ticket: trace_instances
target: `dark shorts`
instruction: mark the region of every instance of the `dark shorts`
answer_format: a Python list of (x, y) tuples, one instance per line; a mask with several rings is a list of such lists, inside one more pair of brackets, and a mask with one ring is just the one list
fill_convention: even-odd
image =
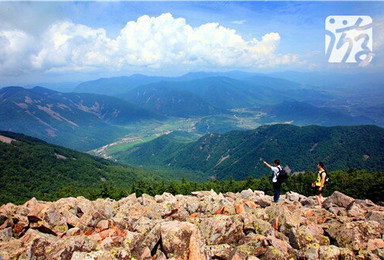
[(324, 186), (321, 191), (319, 190), (320, 186), (316, 186), (315, 185), (314, 190), (315, 195), (322, 195), (322, 193), (324, 189)]
[(276, 189), (280, 190), (281, 188), (281, 183), (275, 182), (271, 183), (273, 184), (273, 189), (276, 190)]

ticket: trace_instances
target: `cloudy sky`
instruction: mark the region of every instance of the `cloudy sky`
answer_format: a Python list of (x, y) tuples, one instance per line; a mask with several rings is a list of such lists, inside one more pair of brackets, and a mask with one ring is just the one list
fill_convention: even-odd
[[(292, 70), (301, 71), (338, 71), (343, 72), (382, 71), (384, 67), (384, 2), (301, 2), (269, 2), (213, 1), (141, 2), (119, 1), (75, 2), (71, 1), (59, 2), (8, 2), (0, 1), (0, 86), (30, 84), (40, 82), (77, 81), (139, 73), (150, 75), (161, 75), (174, 76), (195, 71), (221, 71), (238, 70), (254, 72), (267, 72)], [(325, 22), (327, 17), (333, 15), (371, 16), (372, 20), (372, 37), (373, 59), (368, 63), (329, 63), (325, 54)]]

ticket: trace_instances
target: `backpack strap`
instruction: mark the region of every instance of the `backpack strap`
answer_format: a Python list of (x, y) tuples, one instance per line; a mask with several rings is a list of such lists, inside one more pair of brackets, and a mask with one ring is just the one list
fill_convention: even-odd
[(322, 170), (319, 174), (320, 174), (320, 183), (322, 180), (322, 174), (325, 173), (324, 182), (325, 185), (327, 183), (326, 178), (327, 180), (328, 172), (327, 174), (326, 170)]

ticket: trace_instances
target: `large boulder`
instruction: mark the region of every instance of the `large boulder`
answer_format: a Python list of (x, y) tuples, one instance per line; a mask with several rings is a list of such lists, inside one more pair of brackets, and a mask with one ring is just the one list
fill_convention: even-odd
[[(22, 259), (26, 257), (28, 251), (33, 255), (37, 256), (35, 259), (38, 259), (39, 256), (44, 254), (44, 249), (51, 245), (56, 243), (59, 239), (55, 236), (39, 232), (38, 230), (29, 229), (22, 238), (16, 239), (6, 242), (0, 243), (0, 255), (5, 259)], [(43, 249), (39, 249), (38, 247), (43, 247)]]
[(264, 220), (259, 218), (257, 215), (253, 214), (244, 214), (243, 216), (242, 214), (243, 228), (245, 234), (254, 233), (254, 234), (258, 234), (266, 236), (266, 235), (274, 232), (274, 229), (272, 225), (268, 222)]
[[(40, 230), (45, 233), (53, 234), (57, 236), (63, 236), (68, 229), (67, 220), (60, 212), (56, 207), (55, 204), (51, 204), (45, 208), (35, 217), (30, 214), (28, 217), (30, 221), (30, 227), (36, 229)], [(39, 221), (35, 221), (38, 217)]]
[(154, 225), (147, 229), (143, 229), (142, 231), (137, 230), (135, 234), (130, 234), (134, 237), (138, 237), (139, 235), (137, 234), (143, 235), (143, 236), (140, 241), (137, 241), (129, 240), (127, 241), (131, 244), (130, 246), (132, 254), (132, 257), (136, 259), (144, 259), (151, 256), (150, 253), (155, 250), (155, 247), (158, 246), (161, 238), (161, 225), (158, 221), (158, 223)]
[(202, 237), (207, 245), (222, 244), (233, 244), (237, 243), (240, 239), (244, 237), (245, 235), (243, 231), (243, 223), (240, 216), (232, 215), (233, 216), (220, 215), (216, 215), (212, 217), (201, 218), (198, 227), (201, 233)]
[(368, 245), (368, 240), (373, 239), (381, 238), (381, 226), (378, 222), (374, 221), (353, 221), (349, 222), (341, 223), (335, 221), (326, 228), (326, 230), (330, 237), (336, 241), (339, 247), (348, 248), (355, 251), (367, 249)]
[(355, 199), (342, 193), (338, 191), (335, 191), (332, 195), (327, 198), (323, 203), (323, 207), (328, 209), (334, 206), (337, 206), (342, 207), (347, 209), (355, 200)]
[(284, 205), (278, 203), (266, 208), (265, 211), (268, 216), (268, 222), (277, 230), (281, 230), (285, 235), (289, 234), (289, 233), (292, 228), (296, 228), (300, 226), (301, 220), (301, 218), (300, 207), (288, 207), (288, 205)]
[(322, 259), (336, 260), (340, 259), (341, 255), (341, 251), (338, 247), (333, 245), (326, 246), (322, 245), (324, 246), (320, 246), (319, 253), (319, 258)]
[(165, 255), (169, 258), (173, 257), (177, 259), (193, 259), (200, 260), (209, 259), (208, 251), (206, 251), (205, 247), (205, 243), (202, 241), (200, 233), (196, 226), (190, 223), (184, 222), (174, 221), (166, 222), (161, 225), (161, 236), (162, 246)]
[(298, 193), (290, 191), (285, 194), (287, 200), (292, 201), (296, 201), (298, 202), (306, 199), (308, 198)]
[(271, 244), (271, 240), (267, 241), (267, 237), (263, 235), (255, 234), (250, 234), (243, 238), (239, 241), (239, 245), (232, 251), (232, 254), (240, 256), (244, 254), (248, 256), (252, 255), (253, 256), (258, 257), (266, 253), (267, 249), (267, 247)]
[[(90, 252), (99, 250), (100, 248), (97, 242), (94, 241), (85, 237), (76, 236), (74, 237), (70, 237), (59, 240), (55, 243), (47, 244), (43, 253), (41, 245), (37, 244), (35, 245), (36, 250), (38, 250), (44, 254), (45, 253), (46, 259), (56, 259), (71, 260), (75, 252), (85, 252), (89, 253)], [(34, 259), (39, 259), (38, 257)], [(34, 248), (32, 245), (32, 249)]]
[(221, 244), (217, 245), (212, 245), (206, 246), (207, 251), (208, 249), (209, 255), (213, 258), (227, 260), (231, 259), (231, 254), (234, 249), (234, 247), (230, 245), (226, 244)]
[(382, 233), (384, 233), (384, 211), (382, 210), (376, 210), (368, 212), (367, 217), (368, 215), (368, 220), (376, 221), (381, 224), (382, 229)]
[(329, 245), (330, 243), (330, 239), (326, 236), (324, 236), (324, 232), (322, 228), (318, 225), (314, 224), (310, 224), (306, 226), (301, 226), (297, 228), (293, 228), (290, 233), (289, 235), (290, 243), (294, 248), (299, 250), (307, 247), (310, 245), (315, 243), (321, 245)]

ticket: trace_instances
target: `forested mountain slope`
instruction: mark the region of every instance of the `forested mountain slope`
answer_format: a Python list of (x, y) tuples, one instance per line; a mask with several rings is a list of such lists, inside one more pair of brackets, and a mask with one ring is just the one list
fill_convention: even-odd
[(59, 146), (49, 144), (41, 140), (16, 133), (0, 131), (0, 204), (11, 202), (22, 202), (34, 197), (48, 199), (57, 199), (63, 196), (78, 194), (81, 191), (87, 190), (91, 192), (99, 189), (101, 185), (108, 183), (112, 184), (119, 188), (127, 190), (135, 183), (140, 180), (144, 180), (149, 182), (161, 179), (142, 169), (117, 164), (110, 161), (79, 152)]
[(380, 171), (384, 169), (384, 129), (376, 126), (367, 125), (363, 126), (345, 126), (329, 127), (311, 126), (301, 127), (290, 125), (266, 125), (253, 130), (233, 131), (223, 134), (209, 134), (202, 137), (198, 141), (186, 144), (182, 144), (167, 136), (163, 136), (150, 142), (139, 145), (112, 155), (117, 161), (134, 164), (151, 166), (155, 165), (168, 168), (185, 169), (204, 172), (208, 176), (212, 176), (220, 180), (232, 177), (237, 180), (245, 179), (249, 176), (257, 177), (270, 173), (269, 169), (262, 164), (262, 159), (272, 162), (276, 158), (280, 159), (283, 166), (288, 166), (293, 171), (316, 170), (317, 161), (323, 161), (328, 170), (343, 170), (351, 168), (364, 169), (371, 171)]

